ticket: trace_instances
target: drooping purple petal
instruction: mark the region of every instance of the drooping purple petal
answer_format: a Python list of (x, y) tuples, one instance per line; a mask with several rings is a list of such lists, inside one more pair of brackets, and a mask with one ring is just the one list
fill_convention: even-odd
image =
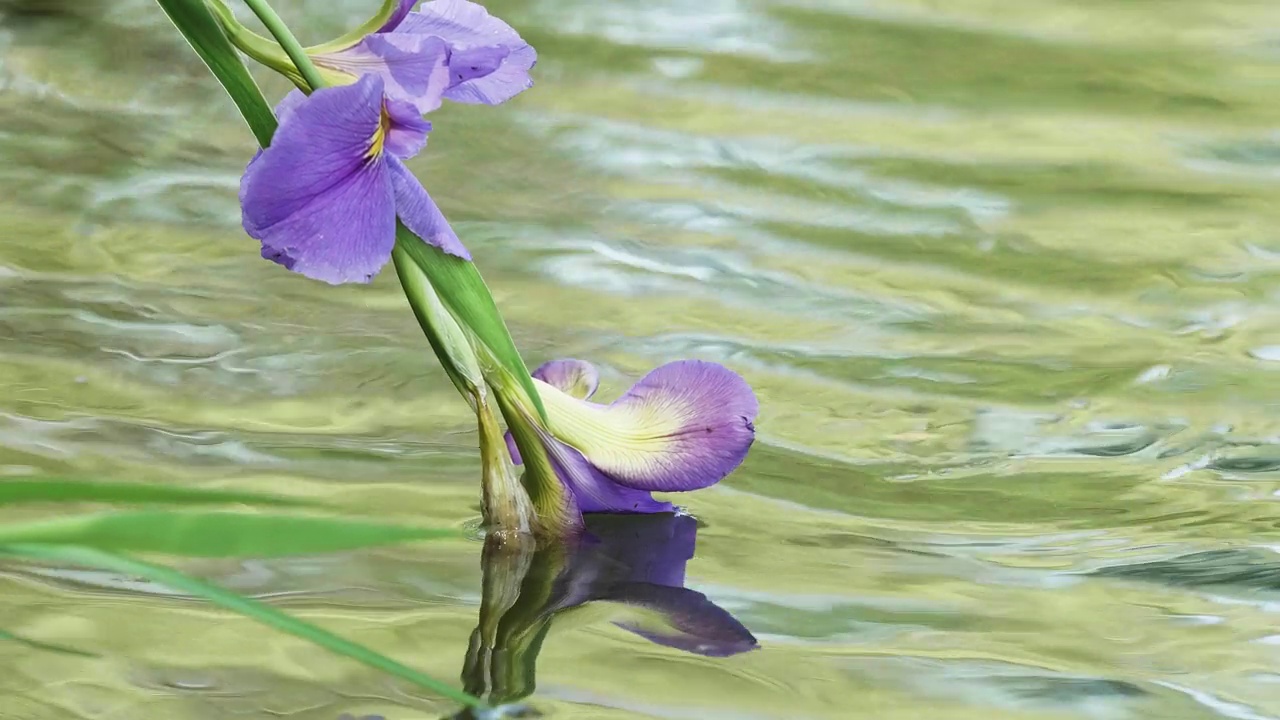
[(412, 104), (421, 115), (438, 108), (451, 83), (450, 48), (445, 39), (431, 35), (398, 33), (370, 34), (354, 46), (335, 52), (319, 54), (312, 58), (317, 65), (358, 76), (374, 73), (383, 79), (387, 97)]
[(394, 189), (396, 210), (405, 226), (428, 244), (432, 245), (451, 255), (467, 260), (471, 259), (469, 252), (459, 239), (438, 207), (414, 175), (395, 157), (387, 157), (386, 161)]
[(589, 448), (582, 446), (591, 463), (624, 486), (647, 491), (689, 491), (712, 485), (733, 471), (744, 459), (754, 439), (754, 421), (758, 412), (758, 402), (750, 387), (742, 377), (719, 364), (694, 360), (683, 360), (664, 365), (652, 371), (609, 407), (606, 414), (629, 420), (635, 428), (653, 424), (655, 436), (634, 438), (634, 444), (615, 452), (613, 447), (603, 444)]
[(588, 535), (599, 542), (596, 546), (587, 547), (584, 551), (605, 557), (611, 569), (596, 573), (602, 579), (607, 578), (613, 583), (647, 583), (670, 587), (684, 587), (686, 564), (695, 554), (698, 523), (694, 517), (682, 514), (595, 514), (583, 519)]
[(394, 241), (395, 202), (392, 184), (379, 158), (370, 158), (370, 150), (380, 128), (382, 108), (382, 82), (374, 76), (366, 76), (353, 85), (319, 89), (303, 102), (290, 103), (271, 144), (250, 163), (241, 181), (242, 217), (246, 232), (262, 242), (262, 255), (306, 276), (331, 283), (366, 282), (388, 261)]
[(387, 20), (376, 32), (379, 33), (389, 33), (395, 30), (409, 13), (418, 0), (398, 0), (397, 6)]
[(543, 441), (554, 471), (570, 490), (577, 503), (579, 511), (583, 513), (650, 513), (671, 512), (674, 508), (671, 503), (655, 501), (649, 492), (627, 488), (615, 482), (592, 466), (578, 451), (548, 436), (544, 436)]
[(595, 393), (599, 383), (599, 373), (593, 365), (585, 361), (571, 358), (548, 361), (531, 373), (533, 377), (550, 385), (573, 397), (580, 399), (588, 399)]
[(585, 528), (595, 543), (578, 545), (557, 581), (553, 607), (556, 612), (593, 601), (615, 602), (641, 610), (638, 618), (615, 621), (615, 625), (655, 643), (704, 656), (725, 657), (757, 648), (757, 641), (745, 626), (701, 593), (684, 588), (685, 567), (695, 550), (697, 523), (691, 516), (671, 514), (643, 515), (617, 515), (599, 514), (586, 517)]
[(726, 657), (758, 648), (757, 640), (745, 626), (727, 611), (718, 606), (701, 593), (682, 587), (669, 587), (643, 583), (616, 585), (602, 598), (640, 608), (653, 614), (658, 622), (620, 621), (614, 624), (652, 642), (695, 654), (712, 657)]
[[(418, 12), (410, 13), (397, 29), (397, 33), (412, 33), (440, 36), (454, 48), (458, 65), (453, 70), (455, 76), (465, 78), (445, 92), (445, 97), (456, 102), (494, 105), (505, 101), (533, 85), (528, 73), (536, 62), (536, 52), (516, 31), (503, 21), (490, 15), (484, 7), (467, 0), (433, 0), (422, 5)], [(482, 64), (477, 62), (482, 48), (499, 48), (505, 53), (497, 67), (490, 72), (471, 77), (464, 77), (476, 71), (469, 69)]]

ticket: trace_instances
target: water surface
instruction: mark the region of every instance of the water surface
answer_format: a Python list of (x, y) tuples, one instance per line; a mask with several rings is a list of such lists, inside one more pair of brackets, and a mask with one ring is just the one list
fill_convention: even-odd
[[(495, 0), (489, 5), (538, 47), (537, 87), (499, 110), (449, 106), (435, 113), (430, 148), (412, 164), (474, 253), (530, 363), (574, 355), (602, 366), (606, 399), (658, 363), (687, 356), (724, 362), (749, 378), (762, 400), (758, 443), (741, 471), (714, 489), (679, 498), (701, 525), (685, 583), (746, 625), (762, 647), (721, 659), (651, 643), (602, 615), (551, 626), (538, 657), (537, 698), (557, 718), (984, 720), (1268, 720), (1280, 717), (1280, 10), (1272, 0), (1130, 2), (950, 0)], [(434, 362), (391, 275), (367, 287), (327, 288), (264, 263), (238, 226), (237, 179), (254, 146), (233, 107), (150, 2), (76, 3), (72, 17), (7, 16), (0, 29), (0, 473), (49, 472), (325, 498), (364, 516), (465, 527), (478, 518), (478, 463), (469, 413)], [(85, 658), (14, 643), (0, 644), (0, 718), (285, 718), (329, 720), (344, 712), (424, 719), (448, 708), (397, 681), (127, 577), (6, 564), (0, 574), (3, 630), (97, 655)], [(480, 544), (458, 541), (292, 560), (184, 563), (186, 569), (263, 598), (441, 677), (459, 678), (481, 598)], [(280, 8), (314, 42), (336, 35), (366, 15), (372, 3), (291, 1)], [(285, 85), (263, 78), (273, 99)]]

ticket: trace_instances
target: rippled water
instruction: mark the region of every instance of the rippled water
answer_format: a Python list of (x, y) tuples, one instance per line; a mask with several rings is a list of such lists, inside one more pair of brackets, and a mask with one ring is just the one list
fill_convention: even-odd
[[(1273, 0), (1102, 2), (1094, 0), (509, 0), (490, 4), (540, 50), (536, 87), (499, 111), (451, 105), (437, 112), (430, 149), (413, 164), (475, 254), (529, 360), (581, 356), (606, 368), (605, 393), (619, 392), (649, 367), (680, 356), (720, 360), (746, 375), (761, 396), (760, 440), (741, 472), (714, 489), (681, 498), (702, 525), (685, 582), (750, 627), (761, 649), (714, 659), (651, 643), (602, 616), (552, 626), (538, 658), (538, 699), (559, 718), (1268, 719), (1280, 717), (1280, 10)], [(469, 414), (431, 358), (391, 276), (364, 287), (325, 288), (264, 263), (238, 226), (235, 186), (253, 143), (230, 104), (151, 3), (71, 4), (74, 17), (9, 16), (0, 29), (0, 473), (46, 471), (322, 497), (380, 518), (465, 526), (478, 516), (477, 462)], [(5, 566), (0, 578), (4, 630), (97, 654), (87, 659), (9, 643), (0, 648), (0, 718), (335, 718), (342, 711), (421, 719), (446, 708), (400, 683), (203, 606), (118, 577)], [(459, 677), (480, 601), (480, 545), (456, 541), (289, 561), (187, 563), (186, 568), (285, 607), (444, 678)], [(282, 3), (314, 41), (345, 31), (373, 2)]]

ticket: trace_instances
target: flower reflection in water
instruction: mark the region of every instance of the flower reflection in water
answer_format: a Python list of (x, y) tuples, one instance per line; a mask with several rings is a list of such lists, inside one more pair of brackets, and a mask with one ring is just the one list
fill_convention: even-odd
[(554, 618), (564, 619), (588, 605), (609, 604), (618, 611), (614, 624), (655, 643), (704, 656), (725, 657), (757, 648), (756, 639), (738, 620), (700, 593), (684, 587), (686, 562), (693, 556), (697, 530), (697, 520), (687, 515), (665, 513), (645, 515), (590, 514), (585, 517), (587, 534), (577, 542), (524, 550), (487, 544), (483, 558), (483, 596), (478, 625), (472, 635), (462, 675), (466, 691), (496, 705), (515, 702), (535, 692), (535, 661)]

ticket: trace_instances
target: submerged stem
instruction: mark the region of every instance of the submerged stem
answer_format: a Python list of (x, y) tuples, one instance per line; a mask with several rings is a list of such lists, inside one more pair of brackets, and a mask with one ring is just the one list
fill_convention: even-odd
[(305, 81), (313, 91), (326, 85), (319, 72), (299, 42), (270, 5), (264, 0), (244, 0), (245, 4), (250, 8), (280, 45), (292, 61)]

